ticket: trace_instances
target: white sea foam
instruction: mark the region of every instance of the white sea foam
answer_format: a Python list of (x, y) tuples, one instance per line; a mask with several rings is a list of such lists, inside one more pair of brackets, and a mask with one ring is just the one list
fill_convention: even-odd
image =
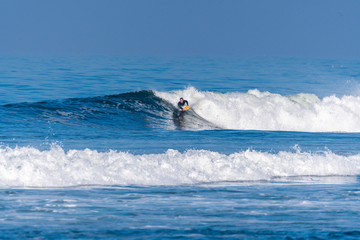
[(208, 183), (228, 181), (246, 181), (269, 180), (275, 177), (302, 176), (307, 175), (317, 176), (360, 175), (360, 155), (346, 156), (337, 155), (331, 152), (317, 153), (312, 153), (296, 151), (292, 152), (269, 153), (250, 150), (227, 155), (205, 150), (189, 150), (182, 153), (176, 150), (169, 150), (161, 154), (154, 154), (136, 155), (124, 152), (111, 151), (103, 152), (88, 149), (64, 151), (61, 147), (56, 146), (44, 152), (31, 147), (11, 148), (0, 148), (0, 187), (58, 187), (84, 185), (173, 185)]
[(157, 96), (162, 98), (176, 106), (179, 97), (183, 97), (188, 100), (193, 109), (198, 115), (217, 126), (224, 129), (253, 130), (297, 131), (312, 132), (360, 132), (360, 97), (354, 96), (344, 96), (340, 98), (335, 96), (330, 96), (320, 99), (315, 95), (302, 93), (289, 96), (284, 96), (267, 92), (261, 92), (257, 90), (251, 90), (245, 93), (236, 92), (226, 93), (220, 93), (203, 91), (199, 91), (192, 87), (183, 90), (168, 92), (154, 92)]

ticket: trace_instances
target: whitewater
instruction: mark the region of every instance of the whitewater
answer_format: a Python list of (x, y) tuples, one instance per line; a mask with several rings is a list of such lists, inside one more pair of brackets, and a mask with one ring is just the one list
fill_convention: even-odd
[(99, 152), (89, 149), (64, 151), (61, 147), (55, 146), (48, 151), (42, 151), (32, 148), (0, 148), (0, 161), (1, 187), (63, 187), (87, 185), (119, 185), (123, 186), (136, 185), (174, 185), (245, 181), (269, 180), (280, 177), (311, 176), (333, 176), (360, 175), (360, 155), (346, 156), (340, 156), (330, 152), (320, 153), (292, 152), (280, 152), (276, 154), (266, 153), (250, 150), (227, 155), (205, 150), (189, 150), (183, 153), (176, 150), (169, 150), (162, 154), (154, 154), (134, 155), (129, 153), (113, 151), (105, 152)]
[(261, 92), (257, 89), (251, 90), (245, 93), (237, 92), (220, 93), (207, 91), (199, 91), (192, 87), (182, 90), (170, 92), (155, 92), (155, 94), (176, 106), (179, 96), (184, 96), (191, 104), (192, 108), (198, 115), (217, 126), (223, 129), (250, 130), (291, 131), (318, 132), (360, 132), (360, 96), (349, 96), (337, 97), (334, 95), (325, 97), (321, 99), (313, 94), (305, 93), (301, 93), (285, 96), (268, 92)]

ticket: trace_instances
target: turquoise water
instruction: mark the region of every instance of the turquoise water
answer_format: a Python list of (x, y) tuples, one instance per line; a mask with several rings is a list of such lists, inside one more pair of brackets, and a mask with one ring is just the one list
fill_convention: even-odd
[[(149, 238), (153, 239), (176, 238), (214, 238), (279, 239), (283, 238), (356, 239), (360, 235), (358, 220), (360, 157), (359, 152), (360, 131), (359, 62), (351, 60), (268, 58), (248, 59), (191, 57), (183, 58), (67, 57), (30, 58), (2, 58), (0, 62), (0, 185), (1, 236), (8, 239), (29, 238), (85, 238), (96, 239)], [(181, 96), (189, 101), (192, 110), (182, 114), (176, 108), (176, 103)]]

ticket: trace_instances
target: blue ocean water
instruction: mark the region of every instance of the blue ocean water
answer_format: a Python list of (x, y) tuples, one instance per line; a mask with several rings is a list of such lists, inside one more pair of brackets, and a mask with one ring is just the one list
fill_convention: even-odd
[[(293, 239), (305, 238), (324, 239), (356, 239), (360, 237), (359, 217), (360, 185), (360, 97), (359, 92), (360, 62), (355, 60), (271, 58), (153, 57), (0, 57), (0, 222), (1, 237), (7, 239), (32, 238), (61, 239), (78, 238), (85, 239), (164, 239), (168, 238)], [(175, 106), (181, 96), (189, 101), (191, 110), (181, 114)]]

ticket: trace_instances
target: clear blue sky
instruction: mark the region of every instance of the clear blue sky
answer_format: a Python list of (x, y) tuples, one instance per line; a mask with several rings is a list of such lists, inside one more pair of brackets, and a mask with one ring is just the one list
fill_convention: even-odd
[(245, 56), (289, 56), (312, 57), (348, 57), (355, 58), (360, 56), (360, 1), (352, 0), (186, 0), (0, 0), (0, 54), (5, 55), (50, 55), (54, 54), (77, 55), (218, 55)]

